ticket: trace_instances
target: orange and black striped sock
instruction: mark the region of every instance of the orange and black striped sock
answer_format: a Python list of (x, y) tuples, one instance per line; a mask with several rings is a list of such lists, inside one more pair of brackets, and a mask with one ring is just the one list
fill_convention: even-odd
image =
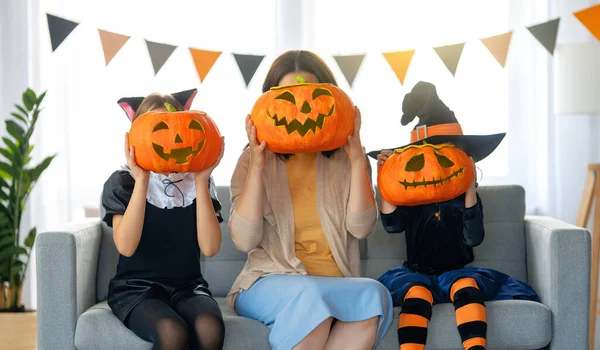
[(427, 338), (427, 327), (432, 314), (432, 309), (433, 297), (431, 293), (426, 287), (419, 285), (415, 285), (410, 288), (403, 299), (401, 312), (399, 318), (397, 335), (399, 340), (400, 350), (424, 350)]
[(463, 345), (466, 350), (486, 350), (486, 335), (487, 331), (486, 312), (484, 301), (484, 295), (479, 289), (475, 280), (471, 278), (463, 278), (456, 281), (452, 286), (450, 294), (456, 311), (456, 320), (458, 329)]

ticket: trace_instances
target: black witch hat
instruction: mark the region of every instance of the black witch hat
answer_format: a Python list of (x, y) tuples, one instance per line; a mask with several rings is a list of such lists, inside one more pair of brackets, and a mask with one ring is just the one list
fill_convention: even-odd
[[(502, 133), (489, 135), (463, 135), (461, 127), (453, 112), (439, 99), (435, 85), (421, 81), (414, 86), (411, 92), (406, 95), (403, 101), (403, 115), (401, 119), (401, 124), (406, 125), (418, 117), (419, 121), (411, 133), (411, 143), (400, 147), (391, 148), (397, 149), (412, 145), (416, 145), (425, 143), (436, 144), (452, 142), (456, 144), (476, 162), (482, 160), (494, 151), (506, 134)], [(380, 151), (372, 151), (367, 154), (376, 159)]]

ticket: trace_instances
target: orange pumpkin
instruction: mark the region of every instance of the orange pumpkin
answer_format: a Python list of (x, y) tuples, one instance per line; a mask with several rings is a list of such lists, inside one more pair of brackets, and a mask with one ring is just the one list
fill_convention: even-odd
[(219, 130), (214, 122), (206, 113), (198, 111), (188, 111), (170, 112), (149, 112), (140, 116), (133, 121), (129, 134), (129, 145), (135, 147), (135, 155), (137, 164), (145, 170), (161, 173), (184, 172), (197, 172), (209, 168), (216, 160), (220, 152), (221, 143)]
[(380, 169), (378, 175), (378, 187), (383, 198), (390, 203), (399, 206), (412, 206), (446, 201), (454, 198), (466, 192), (473, 180), (475, 170), (472, 162), (467, 154), (452, 144), (444, 144), (434, 145), (425, 143), (421, 145), (411, 145), (395, 151), (385, 162)]
[(256, 102), (252, 111), (251, 118), (257, 130), (257, 138), (259, 142), (266, 141), (267, 147), (272, 152), (287, 154), (310, 152), (317, 152), (333, 150), (343, 146), (354, 129), (354, 119), (355, 115), (354, 106), (351, 100), (341, 89), (331, 84), (305, 83), (295, 84), (275, 87), (264, 93)]

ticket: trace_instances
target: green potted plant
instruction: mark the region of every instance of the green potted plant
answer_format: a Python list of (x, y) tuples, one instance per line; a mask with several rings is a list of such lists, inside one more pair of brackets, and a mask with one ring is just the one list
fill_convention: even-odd
[(34, 166), (30, 165), (33, 146), (30, 141), (32, 135), (41, 110), (40, 106), (45, 96), (45, 92), (38, 96), (31, 89), (27, 89), (22, 96), (22, 105), (15, 104), (15, 110), (6, 121), (6, 135), (2, 136), (2, 142), (0, 146), (0, 311), (11, 312), (24, 312), (25, 308), (21, 303), (21, 293), (36, 235), (36, 228), (32, 227), (25, 238), (21, 235), (21, 219), (25, 204), (34, 186), (42, 174), (53, 160), (54, 155), (47, 157), (40, 163)]

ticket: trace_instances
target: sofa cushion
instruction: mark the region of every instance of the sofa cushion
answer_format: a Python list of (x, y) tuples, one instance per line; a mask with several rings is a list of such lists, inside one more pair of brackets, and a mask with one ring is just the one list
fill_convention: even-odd
[[(105, 301), (93, 306), (82, 314), (78, 319), (75, 336), (75, 345), (77, 349), (104, 349), (108, 350), (125, 349), (150, 349), (152, 344), (141, 339), (123, 325), (113, 313)], [(224, 349), (270, 349), (268, 341), (269, 329), (260, 322), (239, 316), (228, 306), (224, 298), (216, 298), (222, 310), (225, 324), (226, 336)]]
[[(552, 340), (551, 311), (544, 305), (536, 302), (512, 300), (508, 301), (486, 302), (488, 329), (487, 333), (488, 349), (539, 349), (545, 347)], [(455, 312), (452, 304), (441, 304), (433, 306), (433, 316), (429, 326), (426, 349), (449, 349), (463, 350), (461, 341), (456, 327)], [(398, 349), (398, 339), (393, 325), (397, 325), (397, 321), (401, 308), (397, 307), (393, 309), (395, 320), (392, 326), (377, 347), (377, 350), (384, 349)]]

